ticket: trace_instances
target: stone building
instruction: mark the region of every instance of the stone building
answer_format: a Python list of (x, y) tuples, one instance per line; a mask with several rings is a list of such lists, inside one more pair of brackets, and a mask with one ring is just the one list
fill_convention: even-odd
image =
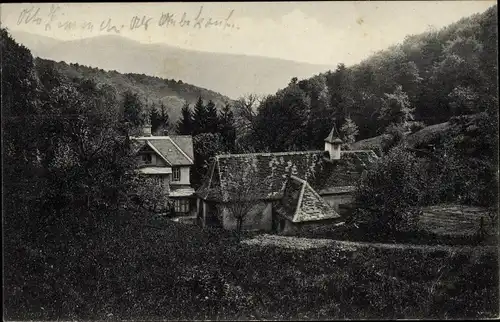
[(227, 190), (240, 183), (229, 180), (236, 171), (251, 171), (254, 187), (247, 197), (252, 199), (253, 206), (243, 223), (243, 229), (281, 232), (302, 229), (342, 220), (344, 206), (351, 202), (354, 189), (364, 170), (379, 157), (371, 150), (342, 151), (341, 147), (342, 141), (336, 136), (335, 127), (325, 140), (325, 150), (319, 151), (237, 154), (219, 155), (214, 158), (209, 169), (208, 178), (196, 192), (198, 221), (203, 225), (220, 225), (227, 229), (235, 229), (236, 221), (228, 205), (233, 202), (240, 202)]

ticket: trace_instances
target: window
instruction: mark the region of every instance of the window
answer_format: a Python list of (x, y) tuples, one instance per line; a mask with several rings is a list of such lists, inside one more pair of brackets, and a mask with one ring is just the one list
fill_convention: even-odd
[(190, 208), (189, 201), (188, 199), (177, 199), (175, 200), (174, 201), (174, 209), (176, 213), (185, 213), (189, 212)]
[(151, 164), (152, 162), (152, 158), (151, 154), (143, 154), (142, 157), (142, 161), (147, 164)]
[(181, 176), (180, 169), (181, 168), (173, 168), (172, 171), (172, 181), (180, 181)]

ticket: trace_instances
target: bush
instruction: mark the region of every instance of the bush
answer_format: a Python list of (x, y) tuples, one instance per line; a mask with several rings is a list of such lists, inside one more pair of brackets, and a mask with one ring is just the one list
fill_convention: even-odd
[(387, 127), (387, 128), (385, 132), (386, 136), (384, 136), (381, 144), (382, 148), (382, 151), (385, 153), (389, 152), (390, 150), (398, 145), (403, 141), (404, 137), (405, 136), (403, 127), (396, 125), (392, 124)]
[(371, 225), (376, 229), (372, 231), (395, 234), (399, 231), (407, 230), (413, 226), (418, 215), (425, 184), (425, 168), (420, 160), (402, 147), (397, 147), (375, 164), (373, 168), (367, 171), (366, 175), (361, 181), (355, 193), (355, 203), (359, 206), (354, 214), (354, 221)]

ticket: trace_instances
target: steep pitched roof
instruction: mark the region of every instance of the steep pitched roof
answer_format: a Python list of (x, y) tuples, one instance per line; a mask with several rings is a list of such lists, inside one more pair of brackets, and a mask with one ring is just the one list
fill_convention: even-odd
[[(316, 191), (317, 191), (321, 194), (326, 193), (342, 193), (352, 189), (360, 179), (362, 172), (378, 159), (377, 155), (372, 150), (358, 150), (354, 151), (342, 151), (340, 160), (330, 160), (325, 162), (324, 170), (319, 179), (310, 183)], [(343, 187), (342, 191), (338, 190)], [(350, 186), (350, 189), (345, 188)]]
[(194, 154), (192, 136), (188, 135), (171, 135), (169, 136), (176, 145), (183, 151), (184, 151), (191, 160), (194, 160)]
[(167, 161), (168, 164), (173, 165), (194, 165), (193, 158), (194, 157), (192, 140), (191, 136), (149, 136), (147, 137), (142, 137), (130, 138), (135, 142), (139, 144), (144, 143), (152, 146), (154, 151)]
[(335, 127), (334, 126), (325, 140), (326, 142), (333, 143), (342, 144), (343, 142), (338, 136), (338, 134)]
[(208, 176), (196, 193), (204, 199), (221, 200), (231, 172), (247, 167), (252, 167), (258, 182), (262, 182), (254, 196), (256, 200), (275, 199), (282, 198), (288, 179), (291, 175), (302, 178), (310, 185), (313, 190), (320, 191), (337, 187), (354, 186), (360, 177), (362, 170), (378, 157), (371, 151), (342, 151), (340, 160), (326, 160), (323, 155), (324, 151), (304, 151), (300, 152), (262, 153), (223, 155), (216, 156), (209, 169)]
[(296, 175), (308, 180), (312, 179), (321, 172), (323, 151), (306, 151), (302, 152), (260, 153), (220, 155), (216, 156), (209, 171), (209, 179), (198, 189), (197, 194), (203, 198), (208, 199), (220, 199), (222, 191), (226, 185), (226, 181), (231, 172), (242, 167), (252, 167), (257, 180), (266, 183), (260, 185), (258, 190), (254, 195), (256, 199), (279, 199), (282, 195), (289, 175)]
[(339, 218), (340, 216), (306, 181), (291, 175), (286, 186), (283, 198), (279, 201), (275, 207), (278, 213), (279, 213), (293, 222), (306, 222)]

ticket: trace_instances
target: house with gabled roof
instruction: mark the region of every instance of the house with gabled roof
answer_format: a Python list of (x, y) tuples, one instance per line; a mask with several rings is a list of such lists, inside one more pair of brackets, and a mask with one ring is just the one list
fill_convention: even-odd
[(226, 192), (231, 174), (236, 169), (252, 168), (252, 176), (256, 178), (254, 182), (260, 182), (252, 194), (255, 204), (252, 214), (246, 217), (242, 229), (276, 231), (288, 231), (305, 227), (342, 220), (344, 206), (351, 203), (354, 190), (363, 173), (378, 157), (372, 150), (341, 151), (342, 142), (338, 137), (334, 127), (325, 141), (325, 149), (316, 151), (237, 154), (217, 155), (211, 163), (207, 178), (196, 192), (198, 221), (203, 225), (221, 225), (227, 229), (232, 229), (236, 226), (226, 204), (232, 202)]
[(176, 214), (181, 215), (188, 215), (194, 208), (194, 190), (191, 185), (190, 178), (190, 170), (194, 163), (194, 157), (192, 137), (185, 135), (153, 136), (151, 133), (151, 126), (147, 123), (143, 128), (142, 136), (130, 137), (132, 145), (137, 157), (138, 172), (143, 175), (152, 177), (158, 184), (162, 186), (172, 203)]

